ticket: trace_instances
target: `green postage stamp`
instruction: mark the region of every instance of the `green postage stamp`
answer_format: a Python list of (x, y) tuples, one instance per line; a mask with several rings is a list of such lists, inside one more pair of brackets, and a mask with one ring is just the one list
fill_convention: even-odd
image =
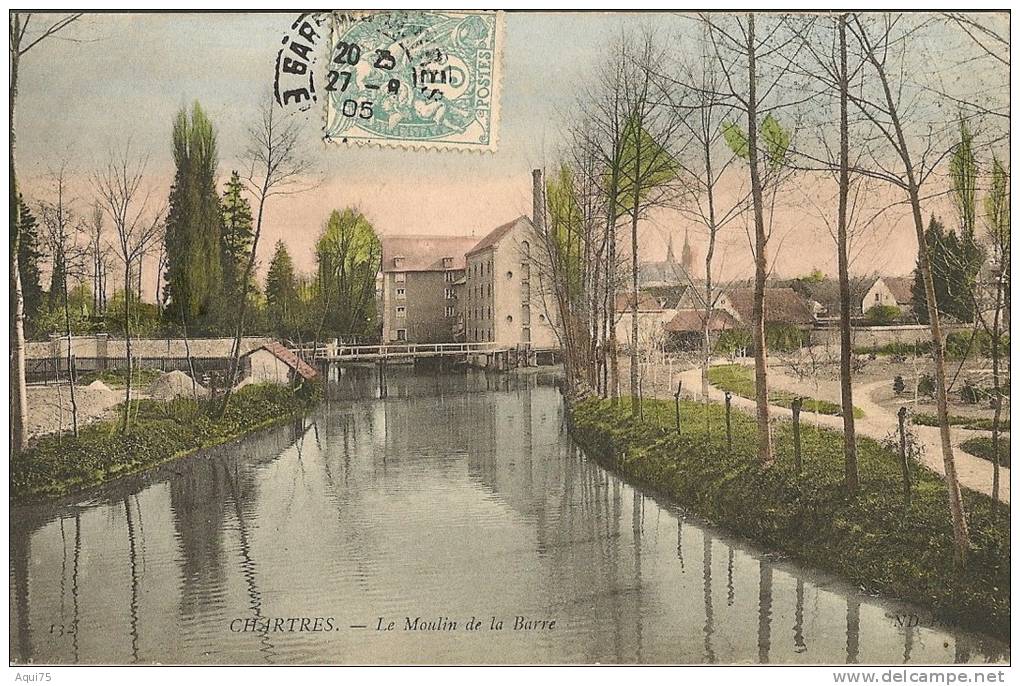
[(326, 83), (324, 138), (327, 142), (365, 144), (400, 147), (494, 151), (497, 143), (502, 35), (502, 16), (499, 12), (409, 11), (386, 11), (366, 13), (333, 13), (328, 44), (329, 62)]

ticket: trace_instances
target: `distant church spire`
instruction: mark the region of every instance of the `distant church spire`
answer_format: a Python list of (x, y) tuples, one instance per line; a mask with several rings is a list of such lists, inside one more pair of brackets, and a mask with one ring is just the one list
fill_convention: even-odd
[(666, 262), (671, 264), (675, 263), (675, 255), (673, 247), (673, 242), (674, 238), (672, 233), (669, 238), (666, 256)]
[(689, 242), (689, 232), (685, 230), (685, 237), (681, 255), (681, 265), (687, 274), (693, 274), (694, 264), (694, 257), (692, 249)]

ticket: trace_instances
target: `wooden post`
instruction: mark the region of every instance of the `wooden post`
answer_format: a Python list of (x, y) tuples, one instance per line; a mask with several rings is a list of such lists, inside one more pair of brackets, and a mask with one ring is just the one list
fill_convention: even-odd
[(726, 430), (727, 450), (732, 451), (732, 440), (731, 417), (731, 409), (732, 393), (728, 391), (725, 394), (725, 412)]
[(900, 437), (899, 447), (900, 459), (903, 481), (903, 490), (905, 501), (905, 506), (909, 509), (911, 497), (910, 474), (906, 446), (906, 425), (907, 407), (901, 407), (897, 412)]
[(794, 453), (795, 469), (797, 474), (801, 474), (802, 468), (801, 439), (800, 430), (800, 413), (802, 406), (803, 398), (798, 396), (793, 399), (792, 403), (793, 425)]
[(682, 380), (679, 380), (676, 392), (674, 396), (675, 400), (675, 420), (676, 432), (679, 436), (681, 432), (680, 407), (680, 398), (682, 387)]

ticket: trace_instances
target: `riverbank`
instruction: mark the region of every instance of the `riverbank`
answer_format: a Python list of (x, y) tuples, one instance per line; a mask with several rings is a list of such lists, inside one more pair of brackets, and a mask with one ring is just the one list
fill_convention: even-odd
[(739, 412), (732, 413), (733, 449), (727, 450), (724, 409), (716, 404), (682, 403), (682, 434), (675, 435), (673, 401), (645, 400), (642, 420), (632, 419), (627, 400), (614, 407), (607, 401), (589, 400), (574, 406), (571, 415), (573, 436), (589, 455), (639, 483), (672, 498), (686, 508), (720, 527), (847, 579), (869, 591), (892, 596), (930, 608), (938, 620), (963, 626), (1009, 640), (1010, 572), (1009, 506), (993, 503), (989, 497), (965, 490), (964, 499), (973, 546), (966, 569), (955, 571), (946, 488), (940, 476), (922, 466), (912, 465), (912, 496), (909, 508), (904, 508), (901, 474), (896, 453), (870, 438), (858, 438), (861, 495), (851, 499), (843, 490), (842, 440), (837, 431), (806, 425), (802, 426), (803, 472), (795, 474), (791, 423), (778, 421), (775, 434), (776, 465), (763, 470), (756, 461), (757, 430), (752, 416)]
[(129, 433), (120, 432), (119, 420), (102, 421), (82, 427), (77, 438), (68, 434), (54, 434), (41, 437), (22, 453), (12, 456), (10, 470), (10, 498), (12, 502), (21, 503), (66, 495), (188, 455), (201, 449), (219, 445), (306, 411), (314, 402), (314, 393), (273, 384), (246, 386), (235, 393), (226, 414), (221, 420), (218, 416), (219, 405), (216, 401), (181, 398), (165, 401), (140, 399)]

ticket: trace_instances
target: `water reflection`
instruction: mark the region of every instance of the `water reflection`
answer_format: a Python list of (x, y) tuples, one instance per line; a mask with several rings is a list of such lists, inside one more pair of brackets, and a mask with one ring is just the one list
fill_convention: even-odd
[[(375, 369), (340, 376), (320, 409), (307, 418), (262, 432), (233, 447), (217, 449), (57, 505), (15, 508), (10, 522), (10, 652), (14, 662), (210, 663), (553, 662), (935, 662), (1000, 660), (1007, 648), (994, 641), (932, 626), (900, 626), (895, 617), (910, 610), (858, 595), (856, 590), (763, 554), (632, 488), (585, 457), (566, 436), (559, 396), (546, 379), (482, 374), (414, 374), (390, 367), (381, 382)], [(486, 631), (376, 633), (379, 617), (403, 623), (405, 617), (483, 620)], [(246, 620), (259, 627), (281, 619), (332, 617), (337, 631), (236, 631)], [(555, 631), (512, 631), (516, 616), (557, 620)], [(487, 630), (493, 617), (505, 622), (503, 631)]]

